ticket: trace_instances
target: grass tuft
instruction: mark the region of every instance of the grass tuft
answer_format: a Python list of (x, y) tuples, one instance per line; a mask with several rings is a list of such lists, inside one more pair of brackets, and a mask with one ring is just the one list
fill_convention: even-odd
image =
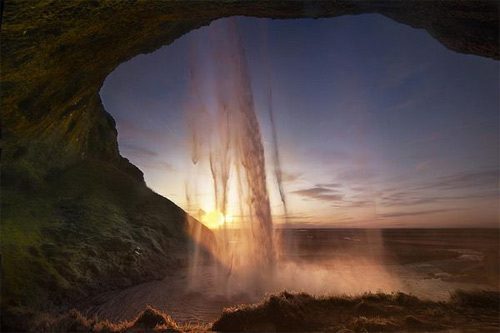
[(499, 331), (500, 325), (498, 302), (500, 292), (484, 291), (467, 291), (459, 290), (452, 294), (449, 302), (436, 302), (420, 299), (414, 296), (400, 293), (389, 294), (377, 293), (373, 294), (369, 293), (358, 296), (346, 296), (316, 297), (303, 293), (294, 293), (286, 292), (270, 295), (259, 304), (241, 305), (225, 309), (220, 317), (212, 324), (178, 324), (167, 314), (155, 308), (148, 306), (132, 320), (116, 323), (86, 317), (75, 309), (59, 315), (39, 314), (30, 326), (32, 331), (41, 332), (84, 332), (107, 333), (138, 332), (204, 332), (211, 331), (227, 332), (260, 331), (288, 332), (326, 331), (337, 332), (415, 332), (453, 330), (476, 331)]
[(305, 294), (293, 294), (286, 292), (270, 296), (261, 303), (254, 305), (243, 305), (224, 310), (221, 316), (212, 326), (212, 330), (223, 332), (262, 331), (292, 332), (307, 331), (383, 332), (416, 331), (437, 331), (447, 329), (469, 329), (481, 331), (500, 328), (498, 303), (500, 292), (482, 291), (456, 291), (448, 302), (437, 302), (420, 299), (412, 295), (401, 293), (386, 294), (382, 293), (369, 293), (358, 296), (315, 297)]
[(478, 290), (472, 291), (456, 290), (451, 296), (451, 302), (459, 306), (466, 307), (488, 308), (500, 310), (500, 300), (499, 293), (495, 291)]
[(174, 332), (178, 332), (180, 331), (178, 326), (172, 318), (168, 315), (148, 305), (144, 311), (140, 313), (137, 317), (132, 323), (131, 328), (136, 329), (153, 329), (157, 328), (163, 331)]

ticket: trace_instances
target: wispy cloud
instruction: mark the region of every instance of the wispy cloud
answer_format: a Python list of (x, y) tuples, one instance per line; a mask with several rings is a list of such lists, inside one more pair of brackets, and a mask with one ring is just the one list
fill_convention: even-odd
[(462, 200), (479, 199), (499, 197), (499, 193), (496, 191), (487, 191), (480, 193), (473, 193), (465, 195), (452, 195), (430, 196), (425, 196), (425, 194), (413, 195), (409, 193), (399, 196), (389, 196), (383, 197), (381, 201), (382, 205), (389, 207), (392, 206), (409, 206), (442, 202), (457, 200)]
[(333, 204), (332, 207), (339, 208), (343, 207), (344, 208), (358, 208), (371, 206), (375, 203), (374, 202), (370, 200), (343, 200), (343, 201), (336, 203)]
[(420, 189), (430, 189), (428, 188), (445, 190), (462, 189), (475, 188), (496, 187), (498, 184), (499, 170), (482, 170), (484, 171), (479, 171), (460, 173), (458, 174), (440, 177), (433, 182), (417, 187)]
[(426, 171), (430, 169), (432, 165), (432, 161), (430, 160), (425, 160), (423, 161), (418, 163), (415, 167), (416, 171), (423, 172), (421, 171)]
[(429, 67), (430, 63), (426, 62), (418, 64), (417, 65), (409, 61), (405, 60), (400, 60), (402, 61), (393, 62), (388, 65), (387, 71), (392, 74), (381, 79), (380, 85), (385, 89), (393, 89), (403, 84), (410, 79), (415, 76), (426, 71)]
[(416, 216), (423, 215), (440, 213), (459, 210), (460, 209), (436, 209), (432, 210), (423, 210), (419, 211), (401, 212), (386, 213), (382, 214), (378, 214), (377, 216), (383, 218), (403, 217), (412, 216)]
[(314, 218), (314, 216), (307, 214), (297, 213), (293, 213), (295, 214), (281, 215), (273, 215), (273, 218), (277, 220), (278, 221), (285, 222), (283, 221), (292, 222), (298, 221), (300, 222), (304, 222), (310, 220)]
[(147, 148), (136, 145), (132, 143), (121, 143), (120, 147), (123, 153), (129, 157), (133, 157), (131, 158), (137, 157), (141, 158), (148, 157), (152, 158), (158, 156), (158, 153)]
[(123, 144), (123, 140), (139, 140), (137, 139), (152, 141), (156, 141), (165, 135), (165, 131), (162, 132), (153, 128), (150, 126), (145, 128), (139, 124), (128, 119), (123, 119), (117, 123), (118, 136), (120, 144)]
[(318, 200), (327, 201), (341, 201), (344, 195), (333, 189), (322, 187), (316, 186), (311, 188), (293, 191), (292, 193), (297, 194), (304, 197)]
[(340, 171), (338, 174), (338, 178), (341, 179), (349, 181), (368, 181), (373, 179), (377, 176), (377, 172), (373, 170), (366, 168), (350, 168)]
[(408, 145), (426, 145), (431, 144), (437, 141), (459, 135), (462, 131), (467, 130), (476, 130), (480, 131), (484, 133), (488, 133), (488, 129), (492, 129), (496, 131), (498, 127), (493, 122), (486, 120), (478, 119), (473, 121), (469, 121), (468, 123), (450, 127), (445, 128), (441, 128), (440, 130), (429, 133), (422, 137), (411, 141), (407, 142)]
[(290, 172), (282, 171), (282, 180), (285, 182), (293, 182), (299, 179), (302, 175), (302, 173), (294, 172)]
[(498, 197), (499, 193), (497, 189), (498, 179), (498, 170), (484, 170), (457, 174), (439, 177), (432, 181), (424, 184), (407, 187), (402, 186), (389, 189), (383, 190), (380, 199), (381, 205), (389, 207), (392, 206), (409, 206), (443, 202), (457, 200), (464, 200), (490, 198)]
[(146, 168), (159, 170), (168, 171), (176, 171), (175, 167), (173, 167), (170, 163), (163, 161), (151, 161), (147, 162), (141, 163), (141, 167)]
[(328, 188), (332, 189), (341, 188), (343, 185), (339, 183), (322, 183), (320, 184), (316, 184), (316, 187), (324, 188)]
[(160, 159), (160, 154), (150, 149), (137, 145), (133, 143), (124, 143), (120, 145), (122, 154), (131, 159), (133, 163), (135, 163), (139, 166), (144, 169), (152, 169), (168, 171), (175, 171), (175, 168), (169, 163)]

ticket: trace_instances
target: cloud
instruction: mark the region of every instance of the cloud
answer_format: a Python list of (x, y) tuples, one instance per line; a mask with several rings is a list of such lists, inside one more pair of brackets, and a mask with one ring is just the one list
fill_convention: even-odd
[(315, 217), (314, 216), (306, 214), (300, 213), (294, 213), (296, 214), (280, 215), (273, 215), (273, 219), (274, 218), (281, 221), (299, 221), (303, 222), (304, 221), (310, 220)]
[(424, 210), (420, 211), (404, 212), (397, 212), (391, 213), (379, 214), (376, 216), (383, 218), (404, 217), (411, 216), (415, 216), (431, 214), (440, 213), (459, 210), (460, 209), (436, 209), (432, 210)]
[(320, 184), (316, 184), (316, 187), (325, 188), (335, 189), (336, 188), (341, 188), (343, 185), (339, 183), (322, 183)]
[(392, 196), (382, 198), (382, 205), (387, 206), (409, 206), (423, 204), (442, 202), (446, 201), (461, 200), (492, 198), (496, 197), (499, 195), (498, 191), (489, 191), (481, 193), (473, 193), (465, 195), (452, 195), (430, 196), (425, 196), (422, 194), (423, 197), (390, 197)]
[(419, 193), (411, 190), (409, 191), (399, 191), (385, 195), (381, 196), (381, 204), (385, 206), (402, 206), (422, 204), (434, 202), (436, 201), (436, 198), (425, 195), (425, 193)]
[(141, 162), (141, 167), (144, 168), (154, 169), (168, 171), (176, 171), (176, 170), (170, 163), (163, 161), (148, 161), (150, 162), (142, 163)]
[(159, 159), (160, 155), (156, 152), (147, 148), (137, 145), (133, 143), (125, 143), (120, 145), (121, 151), (122, 154), (130, 159), (133, 163), (138, 165), (143, 169), (153, 169), (167, 171), (177, 171), (169, 162), (163, 161)]
[(122, 143), (120, 146), (124, 152), (124, 155), (126, 155), (129, 157), (136, 157), (141, 158), (148, 157), (152, 158), (158, 156), (158, 153), (151, 150), (147, 148), (136, 145), (132, 143)]
[[(471, 121), (466, 124), (462, 124), (455, 126), (449, 127), (445, 129), (440, 129), (439, 131), (435, 131), (421, 138), (414, 140), (408, 142), (409, 145), (427, 145), (442, 139), (449, 138), (453, 136), (460, 135), (460, 132), (465, 130), (474, 129), (480, 131), (484, 133), (490, 125), (496, 132), (497, 127), (490, 121), (486, 120), (477, 120), (475, 121)], [(411, 156), (416, 156), (412, 154)]]
[(374, 202), (369, 200), (362, 200), (360, 201), (351, 201), (347, 202), (347, 207), (363, 207), (370, 206), (374, 204)]
[(146, 140), (152, 142), (157, 140), (162, 137), (168, 132), (164, 131), (160, 131), (151, 127), (145, 128), (141, 126), (136, 122), (132, 121), (128, 119), (124, 119), (117, 122), (118, 138), (120, 143), (126, 140), (139, 140), (137, 139)]
[(321, 183), (314, 186), (314, 187), (293, 191), (293, 193), (309, 199), (313, 199), (331, 203), (331, 207), (338, 208), (344, 207), (345, 208), (356, 208), (372, 206), (375, 201), (367, 199), (365, 195), (356, 195), (348, 196), (340, 190), (344, 185), (340, 183)]
[(446, 190), (461, 189), (474, 188), (497, 187), (499, 178), (499, 173), (498, 168), (494, 170), (488, 170), (469, 172), (462, 173), (446, 176), (440, 177), (435, 181), (431, 183), (418, 187), (420, 189), (430, 189), (428, 188)]
[(410, 79), (424, 72), (429, 68), (430, 64), (429, 62), (424, 62), (417, 65), (405, 59), (405, 60), (390, 63), (386, 70), (392, 74), (382, 78), (381, 79), (380, 86), (384, 89), (393, 89), (396, 87), (398, 87), (406, 82)]
[(431, 168), (431, 164), (432, 164), (431, 160), (426, 160), (421, 162), (416, 165), (415, 169), (420, 172), (429, 170)]
[(302, 173), (298, 173), (288, 172), (282, 171), (282, 178), (283, 182), (293, 182), (299, 179), (302, 175)]
[(375, 203), (373, 201), (367, 200), (362, 200), (354, 201), (348, 200), (344, 200), (341, 202), (332, 204), (332, 207), (339, 208), (343, 207), (344, 208), (359, 208), (364, 207), (371, 206)]
[(368, 169), (364, 168), (355, 168), (357, 169), (350, 168), (339, 172), (338, 177), (340, 179), (346, 180), (363, 181), (367, 181), (371, 180), (377, 176), (377, 172), (373, 170)]
[(318, 200), (327, 201), (341, 201), (343, 198), (343, 194), (339, 193), (335, 190), (323, 187), (316, 186), (311, 188), (300, 190), (293, 191), (292, 193), (297, 194), (304, 197)]
[[(408, 206), (443, 202), (447, 201), (491, 198), (498, 197), (499, 194), (497, 189), (498, 179), (498, 174), (497, 170), (487, 170), (485, 171), (479, 171), (450, 175), (436, 178), (434, 181), (421, 185), (406, 187), (402, 186), (384, 190), (380, 203), (384, 206)], [(432, 195), (428, 195), (431, 190)]]
[(353, 191), (360, 192), (365, 192), (369, 190), (369, 187), (361, 186), (352, 186), (349, 188)]

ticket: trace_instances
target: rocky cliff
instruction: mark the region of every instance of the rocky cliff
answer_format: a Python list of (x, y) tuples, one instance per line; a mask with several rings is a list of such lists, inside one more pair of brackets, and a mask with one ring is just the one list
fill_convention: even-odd
[(314, 17), (329, 17), (366, 13), (379, 13), (402, 23), (426, 30), (444, 45), (455, 51), (499, 59), (499, 9), (497, 1), (435, 1), (365, 1), (209, 1), (190, 2), (176, 1), (131, 1), (85, 0), (63, 1), (42, 0), (38, 1), (5, 0), (3, 4), (1, 35), (1, 104), (3, 127), (1, 234), (2, 276), (2, 312), (5, 317), (4, 325), (15, 325), (17, 318), (23, 318), (29, 310), (47, 306), (63, 307), (90, 294), (159, 277), (183, 266), (192, 241), (187, 232), (186, 214), (170, 201), (154, 193), (145, 186), (141, 171), (119, 155), (114, 120), (104, 109), (98, 92), (106, 76), (121, 63), (141, 53), (151, 52), (190, 31), (221, 17), (239, 15), (279, 18)]

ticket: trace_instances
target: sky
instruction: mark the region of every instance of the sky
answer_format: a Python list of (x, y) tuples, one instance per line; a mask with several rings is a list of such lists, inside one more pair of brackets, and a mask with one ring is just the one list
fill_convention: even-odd
[[(267, 101), (268, 91), (272, 89), (274, 114), (288, 210), (286, 222), (295, 227), (499, 227), (499, 207), (498, 184), (499, 160), (499, 62), (490, 59), (449, 51), (424, 31), (412, 28), (375, 14), (325, 19), (276, 20), (237, 17), (237, 26), (247, 57), (255, 107), (262, 133), (268, 169), (267, 179), (272, 211), (276, 223), (284, 223), (283, 209), (272, 169), (272, 140)], [(206, 43), (212, 38), (224, 38), (217, 35), (226, 19), (222, 19), (187, 34), (150, 54), (138, 56), (122, 64), (109, 75), (100, 92), (106, 110), (116, 119), (120, 152), (143, 171), (147, 186), (194, 214), (199, 209), (214, 210), (213, 187), (206, 161), (196, 166), (191, 164), (188, 123), (185, 110), (191, 97), (189, 88), (190, 56), (194, 44)], [(195, 203), (187, 203), (185, 185), (196, 178)]]

